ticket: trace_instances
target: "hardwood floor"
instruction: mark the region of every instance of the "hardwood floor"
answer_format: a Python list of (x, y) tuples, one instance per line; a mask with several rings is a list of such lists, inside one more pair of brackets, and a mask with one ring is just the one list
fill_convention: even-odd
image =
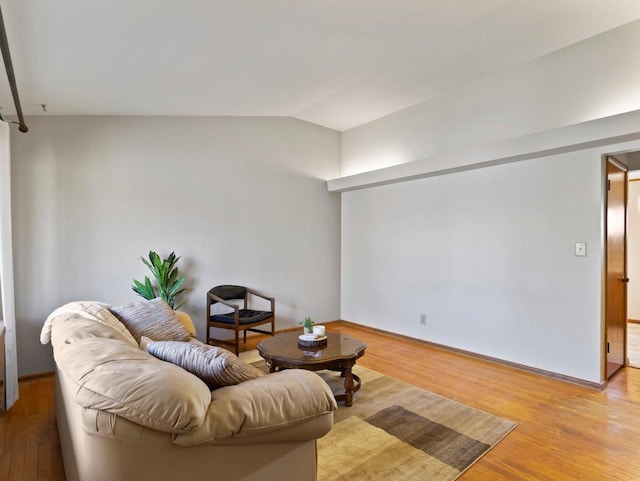
[[(518, 427), (461, 477), (460, 481), (541, 480), (557, 481), (570, 480), (640, 480), (640, 370), (624, 368), (613, 378), (605, 391), (599, 391), (430, 347), (413, 342), (381, 336), (364, 329), (349, 328), (346, 332), (365, 341), (369, 347), (360, 364), (470, 406), (519, 423)], [(405, 367), (399, 363), (402, 359), (412, 360)]]
[(52, 375), (19, 382), (20, 399), (8, 412), (0, 412), (0, 480), (5, 481), (41, 480), (64, 481), (64, 472), (55, 419), (54, 394), (54, 380)]
[[(424, 345), (420, 343), (388, 336), (362, 328), (338, 324), (328, 324), (328, 330), (348, 333), (368, 344), (367, 352), (357, 363), (470, 406), (519, 423), (518, 427), (461, 477), (460, 481), (534, 480), (539, 481), (591, 480), (596, 481), (640, 481), (640, 369), (624, 368), (614, 376), (605, 391), (598, 391)], [(53, 379), (50, 377), (20, 382), (20, 399), (13, 409), (0, 415), (0, 481), (20, 481), (29, 479), (64, 480), (53, 410)], [(253, 349), (259, 338), (249, 341), (246, 349)]]

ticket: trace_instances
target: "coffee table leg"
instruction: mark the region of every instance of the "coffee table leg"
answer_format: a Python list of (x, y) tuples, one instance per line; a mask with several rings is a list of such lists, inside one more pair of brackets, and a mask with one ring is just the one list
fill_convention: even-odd
[(269, 372), (272, 373), (276, 372), (277, 368), (276, 364), (272, 361), (268, 362), (266, 362), (266, 363), (269, 368)]
[(344, 370), (343, 374), (345, 378), (344, 386), (345, 388), (345, 406), (351, 407), (353, 402), (354, 382), (351, 365)]

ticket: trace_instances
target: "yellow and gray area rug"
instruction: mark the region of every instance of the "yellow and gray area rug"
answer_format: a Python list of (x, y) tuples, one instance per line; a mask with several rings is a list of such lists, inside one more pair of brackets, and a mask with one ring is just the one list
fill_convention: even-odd
[[(517, 424), (477, 410), (357, 365), (354, 370), (362, 380), (362, 388), (355, 394), (353, 407), (340, 406), (335, 415), (336, 423), (330, 433), (318, 441), (318, 481), (348, 481), (451, 481), (457, 478), (510, 432)], [(335, 392), (340, 392), (342, 379), (336, 373), (322, 372), (323, 377)]]
[[(507, 421), (357, 365), (353, 371), (362, 379), (362, 387), (354, 396), (353, 407), (345, 407), (341, 402), (335, 416), (335, 425), (329, 434), (318, 440), (318, 481), (451, 481), (456, 479), (517, 426), (514, 422)], [(335, 393), (345, 392), (339, 374), (327, 371), (319, 372)]]

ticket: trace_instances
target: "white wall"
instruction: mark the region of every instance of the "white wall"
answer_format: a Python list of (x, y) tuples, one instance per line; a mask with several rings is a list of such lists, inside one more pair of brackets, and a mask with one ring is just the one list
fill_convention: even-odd
[[(594, 382), (600, 382), (601, 326), (600, 322), (601, 270), (601, 151), (595, 149), (437, 177), (343, 193), (342, 236), (342, 319)], [(575, 241), (587, 241), (588, 257), (574, 257)], [(419, 325), (420, 313), (427, 314), (427, 327)]]
[(343, 133), (342, 144), (342, 175), (349, 175), (413, 161), (476, 146), (640, 109), (640, 63), (634, 60), (640, 55), (640, 20), (626, 25), (524, 64), (507, 69), (483, 78), (473, 83), (450, 91), (448, 95), (422, 103)]
[[(632, 60), (640, 55), (640, 20), (526, 63), (513, 67), (452, 90), (447, 94), (342, 133), (342, 177), (331, 182), (329, 188), (343, 191), (342, 222), (342, 318), (378, 328), (594, 382), (601, 382), (602, 201), (601, 154), (640, 149), (638, 130), (626, 131), (633, 115), (618, 115), (640, 109), (640, 64)], [(583, 134), (595, 129), (592, 136), (564, 144), (563, 132)], [(587, 258), (574, 257), (574, 242), (588, 242)], [(418, 325), (421, 312), (428, 316), (427, 327)], [(505, 153), (520, 161), (504, 165)], [(412, 180), (430, 173), (437, 172), (439, 176)], [(549, 156), (550, 139), (557, 155)], [(483, 155), (473, 166), (474, 153)], [(463, 167), (469, 171), (446, 173)]]
[(640, 320), (640, 181), (637, 180), (629, 182), (628, 195), (627, 222), (627, 264), (628, 276), (630, 280), (628, 286), (628, 309), (627, 316), (629, 319)]
[(115, 305), (140, 299), (129, 289), (133, 278), (142, 279), (148, 270), (138, 259), (152, 248), (165, 255), (174, 249), (182, 258), (178, 266), (188, 276), (188, 302), (184, 309), (194, 317), (201, 340), (204, 335), (205, 292), (214, 285), (228, 283), (248, 285), (277, 297), (277, 329), (295, 326), (307, 314), (321, 321), (339, 318), (340, 195), (327, 193), (325, 180), (339, 175), (340, 137), (337, 132), (301, 121), (281, 118), (35, 117), (28, 119), (29, 134), (13, 133), (12, 140), (14, 228), (18, 349), (20, 375), (52, 369), (50, 349), (39, 345), (39, 331), (47, 315), (60, 304), (75, 300), (101, 300)]

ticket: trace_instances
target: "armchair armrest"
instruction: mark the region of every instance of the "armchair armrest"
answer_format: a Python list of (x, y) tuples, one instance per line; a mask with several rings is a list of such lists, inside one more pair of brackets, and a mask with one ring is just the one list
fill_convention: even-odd
[(250, 288), (246, 288), (247, 292), (248, 293), (266, 300), (270, 301), (271, 307), (271, 311), (274, 312), (275, 310), (275, 299), (274, 297), (270, 297), (260, 293)]
[(211, 300), (222, 304), (232, 308), (236, 311), (240, 310), (239, 309), (239, 306), (230, 302), (227, 301), (213, 294), (207, 292), (208, 306), (211, 306)]
[(250, 288), (247, 288), (247, 292), (248, 292), (254, 295), (270, 301), (271, 301), (276, 299), (274, 297), (270, 297), (260, 293)]
[[(316, 374), (310, 371), (298, 369), (291, 369), (267, 375), (235, 385), (225, 387), (212, 391), (210, 404), (203, 424), (193, 432), (177, 435), (174, 441), (175, 445), (184, 446), (223, 443), (232, 439), (245, 438), (248, 444), (251, 437), (263, 439), (265, 435), (277, 436), (278, 432), (330, 415), (337, 407), (334, 397), (328, 385)], [(306, 434), (310, 440), (323, 436), (331, 428), (331, 422), (310, 423), (311, 428)], [(301, 437), (299, 431), (295, 437)]]

